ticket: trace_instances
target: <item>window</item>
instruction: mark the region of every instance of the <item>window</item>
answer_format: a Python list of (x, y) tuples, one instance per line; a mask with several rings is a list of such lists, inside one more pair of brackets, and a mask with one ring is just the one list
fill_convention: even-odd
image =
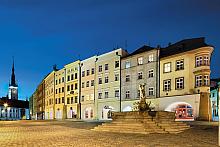
[(128, 91), (130, 90), (126, 91), (126, 97), (127, 99), (130, 98), (130, 91)]
[(81, 100), (84, 101), (84, 96), (82, 96)]
[(100, 76), (98, 79), (98, 83), (101, 84), (102, 84), (102, 78)]
[(167, 63), (165, 63), (164, 66), (164, 72), (167, 73), (167, 72), (171, 72), (171, 62)]
[(95, 70), (93, 67), (91, 70), (91, 74), (94, 74)]
[(56, 97), (55, 104), (59, 103), (58, 102), (58, 101)]
[(94, 80), (91, 80), (91, 86), (94, 86)]
[(71, 90), (74, 90), (74, 86), (75, 85), (71, 84)]
[(89, 81), (86, 82), (86, 87), (89, 87)]
[(87, 73), (86, 75), (89, 76), (90, 72), (90, 70), (87, 70), (86, 74)]
[(71, 102), (69, 103), (73, 104), (73, 97), (71, 97)]
[(209, 65), (209, 57), (208, 56), (204, 56), (204, 65)]
[(129, 61), (126, 61), (125, 64), (125, 68), (130, 68), (131, 65)]
[(59, 93), (61, 93), (61, 88), (59, 88)]
[(108, 83), (108, 76), (106, 76), (105, 79), (105, 83)]
[(130, 75), (126, 75), (126, 82), (129, 82), (130, 80)]
[(62, 103), (66, 103), (64, 101), (64, 97), (62, 97)]
[(75, 84), (75, 90), (79, 89), (78, 88), (78, 84), (76, 82)]
[(74, 76), (75, 75), (71, 74), (71, 80), (74, 80)]
[(115, 81), (119, 81), (119, 74), (115, 74)]
[(58, 83), (56, 79), (56, 81), (56, 86)]
[(76, 72), (75, 75), (75, 79), (79, 78), (78, 77)]
[(110, 97), (107, 95), (109, 94), (106, 90), (105, 94), (105, 98), (106, 98)]
[(100, 65), (99, 68), (99, 72), (102, 72), (102, 65)]
[(70, 104), (70, 98), (68, 96), (67, 100), (67, 104)]
[(67, 81), (70, 81), (70, 76), (68, 74)]
[(204, 85), (207, 86), (209, 85), (209, 75), (204, 75)]
[(58, 99), (58, 103), (60, 104), (61, 103), (61, 99), (59, 97)]
[(115, 61), (115, 68), (118, 68), (119, 66), (119, 61)]
[(165, 85), (163, 85), (164, 91), (170, 91), (171, 89), (171, 80), (164, 80), (163, 84)]
[(152, 69), (153, 70), (149, 70), (149, 75), (148, 76), (149, 78), (154, 77), (154, 70)]
[(75, 97), (75, 103), (79, 102), (78, 101), (78, 97), (76, 95)]
[(143, 77), (142, 76), (142, 72), (139, 72), (138, 75), (138, 79), (142, 79)]
[(183, 70), (184, 68), (184, 60), (180, 60), (176, 61), (176, 70)]
[(196, 59), (196, 67), (202, 66), (202, 62), (203, 58), (202, 56), (197, 56)]
[(118, 98), (119, 96), (119, 90), (115, 90), (115, 97)]
[(150, 56), (149, 54), (148, 62), (153, 62), (154, 60), (154, 55), (152, 53)]
[(67, 91), (70, 91), (70, 85), (67, 86)]
[(197, 87), (203, 86), (202, 85), (202, 75), (197, 75), (195, 76), (196, 80), (196, 84), (195, 82), (196, 86)]
[(215, 93), (212, 93), (212, 97), (215, 97)]
[(56, 88), (56, 93), (57, 95), (58, 91)]
[(108, 64), (105, 64), (105, 70), (108, 70)]
[(59, 85), (61, 83), (61, 79), (59, 79)]
[(86, 83), (82, 82), (82, 88), (86, 87), (85, 86), (84, 84)]
[(98, 98), (101, 99), (102, 97), (102, 93), (100, 93), (102, 92), (98, 93)]
[(149, 96), (153, 96), (154, 94), (154, 88), (153, 87), (149, 87), (149, 94), (148, 92)]
[(140, 98), (140, 90), (137, 90), (137, 98)]
[(182, 77), (180, 78), (176, 78), (176, 89), (184, 89), (184, 78)]
[(62, 77), (62, 84), (64, 81), (64, 77)]
[(85, 71), (82, 71), (82, 77), (85, 77)]
[(143, 57), (139, 57), (138, 60), (138, 65), (142, 65), (143, 63)]

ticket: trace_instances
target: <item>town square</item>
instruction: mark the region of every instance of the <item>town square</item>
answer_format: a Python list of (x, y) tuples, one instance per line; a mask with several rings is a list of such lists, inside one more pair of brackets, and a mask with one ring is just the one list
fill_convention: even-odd
[(169, 0), (165, 1), (159, 0), (142, 0), (136, 1), (130, 0), (122, 1), (86, 0), (77, 1), (71, 0), (46, 0), (42, 1), (28, 0), (0, 0), (0, 112), (0, 147), (22, 146), (27, 147), (50, 147), (54, 146), (61, 147), (77, 146), (100, 147), (106, 146), (131, 147), (137, 146), (144, 147), (185, 147), (189, 146), (208, 147), (220, 146), (219, 104), (220, 88), (220, 36), (219, 32), (220, 20), (220, 0)]

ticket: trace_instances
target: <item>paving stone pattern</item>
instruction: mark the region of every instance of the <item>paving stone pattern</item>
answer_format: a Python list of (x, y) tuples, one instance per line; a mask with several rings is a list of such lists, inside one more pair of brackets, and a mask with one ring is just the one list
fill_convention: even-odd
[(217, 126), (194, 126), (190, 129), (182, 133), (178, 134), (146, 134), (148, 135), (140, 134), (103, 132), (99, 132), (90, 130), (101, 123), (88, 122), (66, 121), (0, 121), (0, 147), (61, 147), (69, 147), (67, 146), (81, 147), (135, 147), (189, 147), (193, 146), (198, 147), (211, 147), (217, 146), (217, 142), (218, 132)]

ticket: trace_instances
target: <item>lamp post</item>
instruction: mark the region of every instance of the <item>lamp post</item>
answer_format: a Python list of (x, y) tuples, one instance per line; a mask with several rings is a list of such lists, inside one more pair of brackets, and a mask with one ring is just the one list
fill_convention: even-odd
[(7, 110), (8, 104), (6, 103), (4, 103), (5, 111), (5, 115), (7, 121)]

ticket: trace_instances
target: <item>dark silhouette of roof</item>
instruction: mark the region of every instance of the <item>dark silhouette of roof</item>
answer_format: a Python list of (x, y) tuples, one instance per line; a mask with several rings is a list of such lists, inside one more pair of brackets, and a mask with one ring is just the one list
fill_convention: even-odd
[(201, 38), (197, 38), (187, 39), (183, 40), (176, 43), (168, 46), (169, 47), (161, 48), (160, 51), (160, 58), (161, 58), (169, 56), (176, 54), (177, 54), (188, 51), (192, 50), (202, 47), (212, 46), (205, 43), (205, 38), (203, 37), (199, 37)]
[(4, 98), (0, 98), (0, 106), (4, 106), (5, 103), (9, 104), (8, 105), (8, 107), (25, 108), (27, 108), (28, 110), (29, 106), (29, 102), (27, 101), (18, 100), (14, 99), (9, 99), (6, 97), (2, 97)]
[(126, 55), (128, 56), (122, 57), (124, 58), (138, 54), (145, 52), (150, 51), (156, 48), (152, 47), (144, 45), (145, 46), (143, 46), (140, 48), (136, 50), (130, 54)]

